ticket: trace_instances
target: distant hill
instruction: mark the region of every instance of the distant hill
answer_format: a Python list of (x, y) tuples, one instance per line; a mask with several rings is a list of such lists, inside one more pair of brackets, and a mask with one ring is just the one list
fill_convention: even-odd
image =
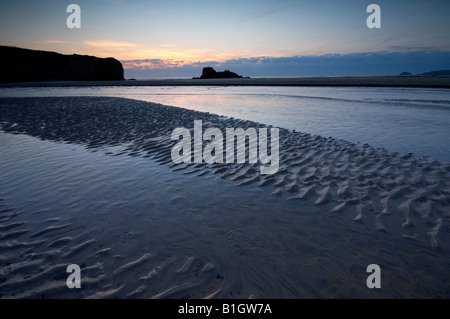
[(124, 80), (124, 72), (122, 64), (117, 60), (113, 58), (101, 58), (84, 55), (65, 55), (48, 51), (32, 50), (14, 47), (0, 46), (0, 55), (2, 58), (2, 66), (0, 69), (0, 82), (56, 81), (91, 81)]
[(437, 71), (433, 71), (420, 74), (418, 75), (433, 76), (450, 76), (450, 70), (439, 70)]
[(242, 78), (242, 76), (228, 70), (226, 70), (222, 72), (218, 72), (211, 67), (207, 67), (203, 68), (201, 77), (195, 77), (192, 79), (205, 79), (224, 78)]
[(410, 76), (413, 74), (407, 71), (405, 71), (401, 73), (398, 75), (403, 76)]

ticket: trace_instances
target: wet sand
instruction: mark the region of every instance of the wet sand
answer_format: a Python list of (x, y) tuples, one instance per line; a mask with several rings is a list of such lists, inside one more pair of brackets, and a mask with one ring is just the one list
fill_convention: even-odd
[[(427, 158), (416, 158), (411, 154), (400, 154), (340, 140), (280, 129), (280, 168), (275, 175), (261, 175), (258, 164), (173, 164), (170, 154), (175, 142), (170, 140), (171, 131), (177, 127), (192, 128), (194, 120), (202, 119), (204, 130), (208, 127), (268, 127), (263, 124), (147, 102), (119, 98), (57, 97), (51, 98), (1, 98), (0, 103), (2, 191), (0, 197), (0, 296), (4, 298), (347, 298), (450, 298), (448, 265), (450, 261), (449, 211), (450, 191), (450, 165)], [(66, 267), (73, 262), (82, 267), (82, 289), (72, 291), (66, 287)], [(382, 289), (368, 289), (366, 267), (374, 262), (382, 268)]]

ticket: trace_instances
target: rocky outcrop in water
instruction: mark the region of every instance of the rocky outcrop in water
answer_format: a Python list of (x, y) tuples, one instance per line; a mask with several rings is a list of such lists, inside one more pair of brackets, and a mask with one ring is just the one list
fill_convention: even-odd
[(242, 76), (228, 70), (222, 71), (223, 72), (218, 72), (211, 67), (207, 67), (203, 68), (201, 77), (194, 77), (194, 79), (204, 79), (223, 78), (242, 78)]
[(54, 52), (24, 49), (15, 47), (0, 46), (0, 54), (2, 58), (3, 65), (0, 69), (0, 82), (55, 81), (95, 81), (124, 80), (124, 72), (122, 64), (117, 60), (113, 58), (100, 58), (92, 56), (82, 55), (65, 55)]

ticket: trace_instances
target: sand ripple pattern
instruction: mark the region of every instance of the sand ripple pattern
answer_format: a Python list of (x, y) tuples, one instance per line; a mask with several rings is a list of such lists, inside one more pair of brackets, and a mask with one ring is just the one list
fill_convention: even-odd
[[(193, 256), (175, 256), (149, 252), (137, 257), (113, 254), (115, 248), (109, 247), (105, 248), (93, 238), (87, 240), (65, 236), (65, 232), (77, 234), (76, 228), (70, 223), (51, 225), (29, 235), (30, 229), (26, 228), (27, 222), (15, 220), (18, 215), (15, 208), (5, 208), (0, 198), (0, 229), (1, 233), (0, 240), (0, 298), (84, 298), (91, 299), (114, 298), (212, 298), (223, 289), (223, 277), (217, 271), (213, 262), (209, 262)], [(66, 283), (66, 268), (74, 260), (81, 260), (85, 262), (80, 265), (82, 276), (82, 289), (68, 289)], [(115, 279), (120, 275), (120, 280), (117, 284)], [(56, 223), (48, 219), (47, 223)]]
[[(261, 175), (259, 164), (184, 164), (173, 164), (170, 153), (175, 142), (170, 140), (171, 131), (177, 127), (193, 128), (194, 120), (203, 120), (203, 128), (216, 127), (225, 132), (225, 128), (271, 127), (262, 124), (164, 105), (120, 98), (64, 97), (60, 98), (0, 98), (0, 122), (3, 132), (24, 133), (37, 137), (54, 141), (83, 144), (92, 149), (103, 148), (108, 154), (150, 157), (176, 171), (201, 176), (212, 174), (222, 178), (228, 178), (239, 185), (256, 184), (262, 187), (268, 187), (273, 195), (306, 202), (316, 206), (324, 206), (324, 212), (340, 214), (344, 213), (356, 222), (363, 223), (371, 229), (384, 232), (401, 230), (402, 236), (408, 239), (425, 241), (435, 248), (442, 247), (448, 240), (450, 213), (450, 164), (442, 163), (427, 157), (416, 158), (413, 154), (390, 153), (384, 149), (376, 149), (367, 144), (358, 145), (342, 140), (280, 129), (280, 166), (278, 172), (272, 175)], [(2, 238), (15, 236), (28, 230), (20, 229), (4, 233)], [(106, 147), (121, 146), (119, 151), (109, 152)], [(52, 227), (39, 232), (52, 232)]]

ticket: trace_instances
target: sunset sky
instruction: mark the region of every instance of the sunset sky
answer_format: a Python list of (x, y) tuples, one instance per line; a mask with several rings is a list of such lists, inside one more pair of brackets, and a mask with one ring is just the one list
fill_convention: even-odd
[[(418, 73), (439, 69), (450, 69), (450, 0), (419, 1), (415, 0), (339, 0), (283, 1), (255, 0), (200, 1), (80, 0), (63, 1), (59, 0), (28, 0), (8, 1), (0, 0), (0, 44), (35, 49), (54, 51), (66, 54), (85, 54), (103, 57), (114, 57), (121, 61), (126, 70), (125, 76), (144, 78), (164, 76), (198, 76), (203, 66), (211, 65), (219, 69), (229, 69), (248, 76), (373, 75), (394, 75), (404, 71)], [(367, 17), (366, 8), (371, 2), (381, 6), (381, 29), (369, 29), (366, 24)], [(69, 29), (66, 25), (67, 14), (66, 9), (71, 2), (81, 6), (81, 29)]]

